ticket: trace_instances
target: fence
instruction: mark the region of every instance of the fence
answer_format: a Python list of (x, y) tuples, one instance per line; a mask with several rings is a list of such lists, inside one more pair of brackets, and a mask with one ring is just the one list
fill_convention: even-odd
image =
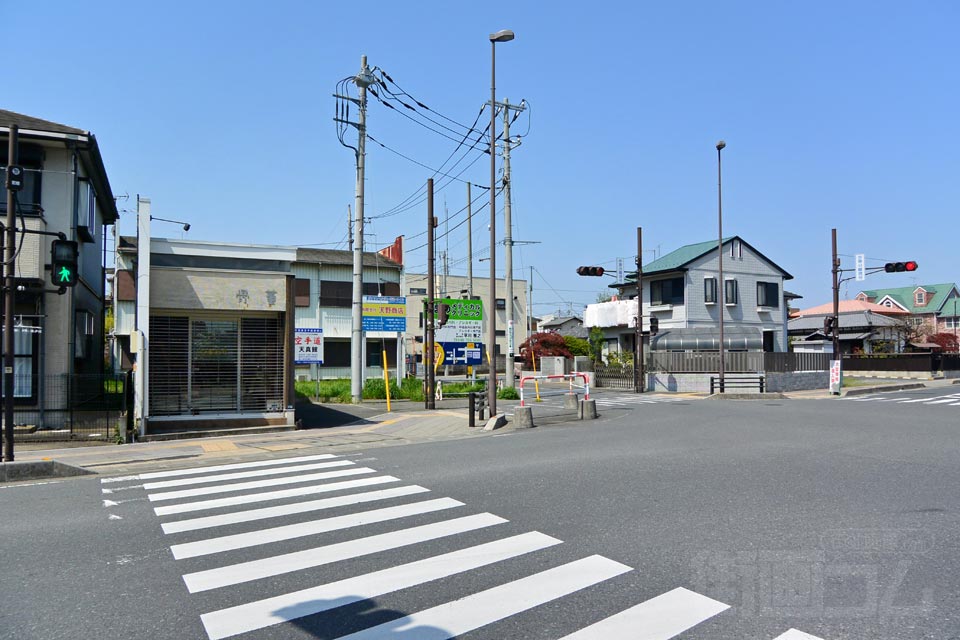
[(634, 369), (633, 365), (606, 365), (596, 364), (593, 373), (595, 385), (598, 387), (634, 390)]
[(918, 354), (867, 354), (843, 355), (843, 367), (845, 371), (851, 372), (856, 371), (933, 372), (940, 371), (942, 365), (950, 366), (950, 370), (956, 370), (957, 356), (942, 356), (938, 354), (922, 353)]
[[(708, 373), (719, 372), (720, 359), (719, 352), (649, 352), (647, 359), (647, 370), (675, 373)], [(758, 373), (764, 371), (764, 352), (724, 352), (724, 368), (727, 373)]]
[(14, 438), (18, 441), (88, 439), (95, 440), (113, 440), (124, 431), (133, 386), (126, 375), (77, 374), (15, 376)]

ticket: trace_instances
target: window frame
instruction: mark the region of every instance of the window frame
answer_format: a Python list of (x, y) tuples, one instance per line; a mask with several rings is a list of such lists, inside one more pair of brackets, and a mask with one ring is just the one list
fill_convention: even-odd
[(737, 281), (735, 278), (725, 278), (724, 299), (724, 306), (737, 306), (739, 303), (739, 289)]
[[(780, 287), (777, 282), (757, 281), (757, 299), (758, 307), (771, 308), (779, 308), (779, 301)], [(771, 287), (774, 291), (773, 296), (773, 302), (769, 301), (770, 295), (769, 291)]]
[[(666, 278), (650, 281), (650, 306), (683, 306), (685, 303), (685, 278), (683, 275)], [(664, 284), (669, 282), (669, 299), (664, 300)], [(679, 282), (679, 295), (673, 292)]]
[(718, 300), (718, 295), (717, 278), (713, 275), (708, 277), (704, 277), (704, 304), (709, 305), (717, 304)]

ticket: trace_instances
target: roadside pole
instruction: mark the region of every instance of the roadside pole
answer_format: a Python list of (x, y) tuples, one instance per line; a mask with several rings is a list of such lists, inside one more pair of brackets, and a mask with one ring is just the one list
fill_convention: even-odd
[(6, 223), (4, 246), (4, 311), (3, 334), (3, 393), (4, 397), (3, 418), (3, 433), (4, 437), (3, 460), (9, 462), (14, 461), (14, 360), (14, 335), (15, 291), (14, 282), (16, 249), (15, 202), (16, 193), (14, 188), (11, 169), (17, 164), (18, 138), (18, 126), (12, 123), (9, 128), (8, 159), (6, 174)]
[(642, 254), (642, 227), (637, 227), (637, 256), (636, 260), (637, 272), (637, 310), (635, 336), (635, 351), (634, 384), (636, 393), (643, 393), (645, 389), (644, 362), (643, 333), (642, 328), (643, 317)]
[(425, 333), (423, 358), (425, 378), (425, 409), (435, 409), (435, 405), (434, 340), (435, 281), (434, 248), (434, 230), (436, 226), (436, 221), (434, 217), (434, 193), (433, 178), (427, 180), (427, 297), (424, 310), (424, 321)]

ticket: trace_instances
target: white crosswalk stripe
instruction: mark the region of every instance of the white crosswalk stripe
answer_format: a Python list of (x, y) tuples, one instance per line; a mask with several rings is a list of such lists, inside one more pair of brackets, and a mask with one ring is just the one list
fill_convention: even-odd
[(877, 402), (905, 404), (939, 405), (956, 406), (960, 406), (960, 393), (952, 393), (952, 394), (924, 397), (901, 396), (875, 395), (870, 395), (845, 398), (847, 400), (857, 402)]
[[(163, 531), (173, 541), (169, 547), (175, 562), (184, 562), (182, 577), (188, 593), (225, 594), (227, 607), (201, 614), (201, 622), (211, 640), (262, 630), (307, 616), (330, 615), (333, 622), (338, 608), (508, 561), (519, 562), (563, 542), (539, 531), (520, 533), (502, 531), (506, 519), (487, 512), (450, 517), (448, 512), (468, 506), (452, 498), (418, 499), (430, 489), (416, 485), (403, 485), (398, 477), (383, 475), (338, 456), (323, 454), (106, 478), (101, 481), (117, 489), (143, 490), (149, 500), (169, 503), (153, 507)], [(544, 568), (541, 560), (530, 560), (536, 571), (445, 603), (439, 589), (435, 606), (343, 636), (341, 640), (374, 640), (400, 636), (417, 637), (422, 628), (430, 639), (454, 638), (562, 598), (588, 597), (592, 587), (632, 571), (630, 566), (596, 555)], [(684, 588), (676, 588), (571, 633), (565, 640), (586, 640), (627, 637), (637, 640), (668, 640), (725, 611), (730, 606)], [(326, 565), (368, 557), (374, 570), (357, 575), (318, 572)], [(307, 580), (308, 587), (285, 593), (278, 588), (284, 576)], [(242, 591), (261, 599), (242, 601), (231, 595), (236, 587), (260, 580), (256, 589)], [(791, 628), (775, 640), (822, 640)], [(464, 546), (460, 537), (485, 530), (487, 541)], [(431, 553), (429, 544), (444, 540), (455, 550)], [(339, 575), (335, 581), (312, 582), (312, 575)], [(317, 512), (333, 510), (329, 517), (316, 518)], [(220, 492), (232, 495), (205, 499)], [(116, 506), (121, 502), (105, 501), (105, 506)], [(374, 532), (363, 528), (379, 523)], [(374, 503), (394, 501), (377, 508)], [(198, 516), (176, 517), (205, 511)]]

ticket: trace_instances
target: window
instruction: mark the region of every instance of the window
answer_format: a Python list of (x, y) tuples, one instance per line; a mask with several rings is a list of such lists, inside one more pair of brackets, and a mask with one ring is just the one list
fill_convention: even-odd
[[(35, 363), (39, 340), (39, 330), (34, 319), (23, 319), (17, 318), (14, 330), (14, 404), (31, 404), (36, 402), (36, 388)], [(2, 332), (0, 332), (0, 342), (2, 342)], [(2, 385), (2, 377), (0, 377), (0, 385)]]
[(733, 240), (730, 244), (730, 258), (742, 258), (742, 243), (738, 240)]
[(737, 281), (734, 279), (727, 279), (725, 282), (725, 305), (734, 305), (738, 304), (738, 290)]
[(923, 318), (919, 317), (913, 317), (915, 318), (911, 318), (911, 321), (914, 326), (920, 326), (924, 324), (924, 322)]
[(960, 318), (949, 317), (945, 319), (944, 325), (946, 329), (955, 329), (960, 328)]
[[(19, 206), (18, 212), (27, 215), (42, 215), (41, 200), (41, 183), (44, 152), (41, 147), (21, 142), (18, 157), (18, 164), (24, 168), (23, 183), (22, 189), (17, 193), (16, 200)], [(5, 184), (6, 172), (6, 167), (8, 163), (8, 145), (4, 143), (0, 152), (0, 211), (6, 213), (6, 189), (1, 187)]]
[(419, 328), (423, 328), (424, 326), (424, 312), (420, 311), (422, 312), (419, 312)]
[(925, 305), (925, 293), (922, 291), (917, 291), (915, 294), (915, 305)]
[(320, 307), (342, 307), (349, 308), (352, 304), (352, 283), (348, 282), (332, 281), (325, 281), (320, 281), (319, 301)]
[(495, 330), (495, 336), (498, 337), (505, 337), (507, 331), (503, 330)]
[(655, 306), (668, 304), (675, 305), (684, 305), (684, 277), (679, 277), (655, 281), (651, 282), (651, 305)]
[(409, 295), (413, 296), (416, 295), (426, 295), (427, 293), (426, 288), (421, 288), (411, 287), (409, 290)]
[(704, 302), (707, 304), (715, 304), (717, 301), (717, 279), (712, 277), (704, 279)]
[(757, 294), (758, 306), (763, 307), (779, 308), (779, 287), (777, 283), (761, 282), (757, 282)]
[(496, 302), (496, 309), (499, 310), (505, 310), (506, 308), (506, 300), (503, 298), (497, 298), (495, 302)]
[(96, 239), (96, 194), (92, 184), (88, 179), (81, 179), (81, 200), (78, 213), (78, 223), (77, 232), (80, 239), (86, 242), (94, 242)]
[(310, 280), (308, 279), (296, 278), (294, 284), (295, 307), (310, 307)]

